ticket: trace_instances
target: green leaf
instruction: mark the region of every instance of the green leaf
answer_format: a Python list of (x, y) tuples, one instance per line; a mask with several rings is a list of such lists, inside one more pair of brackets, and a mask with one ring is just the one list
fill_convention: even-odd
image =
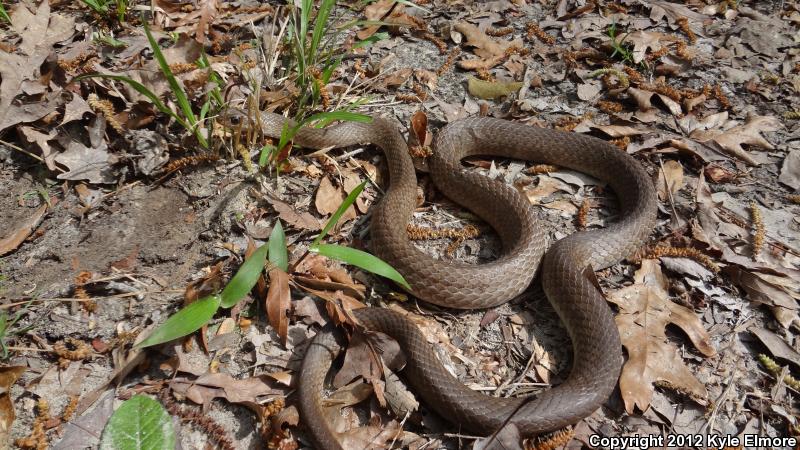
[(1, 2), (0, 4), (0, 17), (9, 23), (11, 23), (11, 20), (5, 9), (5, 8)]
[(108, 421), (101, 435), (100, 450), (174, 450), (176, 443), (176, 436), (171, 417), (160, 403), (144, 395), (135, 395), (123, 403), (114, 413)]
[(225, 308), (230, 308), (245, 296), (253, 287), (256, 283), (264, 268), (269, 248), (269, 245), (263, 245), (250, 255), (226, 286), (221, 293), (221, 306)]
[(281, 268), (285, 273), (288, 269), (288, 257), (286, 240), (284, 231), (281, 224), (280, 220), (277, 220), (275, 225), (272, 231), (268, 242), (269, 252), (269, 261), (275, 266)]
[(406, 289), (411, 290), (410, 286), (400, 273), (387, 263), (379, 258), (364, 251), (342, 246), (330, 244), (312, 245), (311, 251), (332, 259), (335, 259), (358, 267), (373, 273), (387, 278), (397, 283)]
[(163, 113), (169, 115), (185, 128), (190, 130), (190, 125), (185, 122), (182, 118), (164, 104), (155, 94), (142, 84), (126, 76), (95, 73), (95, 74), (82, 75), (74, 79), (77, 81), (88, 78), (99, 78), (110, 79), (124, 82), (128, 84), (138, 92), (152, 101), (156, 108)]
[(182, 87), (172, 72), (159, 46), (157, 41), (153, 38), (146, 20), (142, 20), (145, 32), (156, 59), (162, 72), (167, 80), (173, 95), (175, 95), (177, 102), (190, 126), (185, 128), (194, 133), (200, 143), (204, 148), (208, 148), (208, 143), (203, 135), (197, 128), (197, 121), (188, 98)]
[(337, 120), (366, 123), (371, 123), (373, 119), (371, 116), (347, 111), (333, 111), (331, 112), (326, 112), (315, 114), (301, 121), (298, 127), (301, 127), (305, 125), (320, 121), (330, 122)]
[(319, 44), (324, 34), (328, 27), (328, 20), (333, 7), (337, 1), (333, 0), (322, 0), (319, 7), (315, 20), (310, 49), (310, 54), (315, 55), (319, 46)]
[(157, 328), (143, 341), (136, 345), (137, 348), (147, 347), (171, 341), (178, 338), (188, 335), (197, 330), (207, 323), (213, 317), (220, 305), (221, 301), (221, 295), (212, 295), (198, 300), (183, 308), (169, 318), (161, 325)]
[(388, 32), (379, 32), (363, 40), (356, 42), (353, 46), (354, 49), (363, 47), (374, 44), (376, 42), (390, 38)]
[(80, 0), (85, 4), (93, 9), (97, 14), (105, 15), (108, 11), (107, 1), (100, 2), (95, 0)]
[(353, 189), (327, 222), (323, 229), (310, 246), (312, 248), (318, 245), (327, 234), (337, 223), (348, 208), (352, 205), (363, 190), (367, 182), (366, 180)]

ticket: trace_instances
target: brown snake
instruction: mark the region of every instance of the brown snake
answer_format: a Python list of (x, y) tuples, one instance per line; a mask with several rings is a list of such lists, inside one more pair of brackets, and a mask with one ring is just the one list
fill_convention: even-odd
[[(631, 156), (605, 141), (584, 135), (539, 128), (491, 118), (471, 118), (452, 123), (439, 131), (429, 163), (432, 178), (439, 190), (489, 223), (498, 233), (504, 245), (503, 257), (486, 264), (477, 265), (437, 260), (416, 249), (405, 233), (416, 203), (416, 179), (413, 164), (395, 121), (375, 117), (371, 123), (348, 122), (323, 129), (302, 128), (294, 139), (296, 145), (309, 148), (338, 147), (370, 143), (381, 147), (387, 157), (391, 185), (380, 203), (374, 207), (371, 222), (372, 252), (392, 265), (406, 278), (418, 298), (442, 306), (464, 309), (493, 307), (514, 298), (530, 285), (543, 254), (542, 283), (546, 295), (566, 327), (573, 345), (573, 366), (566, 381), (532, 399), (490, 397), (469, 389), (447, 372), (416, 325), (399, 313), (375, 307), (352, 311), (359, 322), (368, 329), (384, 332), (397, 340), (406, 355), (405, 378), (432, 409), (464, 430), (486, 434), (494, 432), (524, 402), (511, 420), (524, 436), (552, 431), (574, 423), (591, 414), (612, 394), (622, 365), (621, 343), (611, 310), (585, 270), (601, 270), (628, 256), (645, 241), (656, 222), (656, 199), (653, 184), (644, 168)], [(462, 169), (460, 160), (469, 155), (501, 156), (567, 167), (606, 181), (618, 196), (621, 207), (621, 219), (604, 229), (578, 232), (553, 244), (545, 255), (547, 232), (537, 220), (529, 202), (514, 187)], [(309, 347), (301, 367), (299, 392), (301, 415), (318, 449), (341, 449), (334, 431), (324, 418), (322, 400), (325, 379), (343, 344), (330, 325), (320, 332)], [(267, 136), (278, 137), (287, 119), (272, 113), (262, 113), (260, 126)]]

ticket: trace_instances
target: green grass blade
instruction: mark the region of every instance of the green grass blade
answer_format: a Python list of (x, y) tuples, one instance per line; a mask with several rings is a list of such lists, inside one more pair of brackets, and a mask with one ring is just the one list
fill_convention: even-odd
[(397, 283), (406, 289), (410, 290), (411, 288), (403, 276), (387, 263), (375, 256), (363, 251), (347, 247), (330, 244), (321, 244), (311, 247), (311, 251), (327, 257), (353, 265), (370, 272), (387, 278)]
[(99, 14), (104, 15), (108, 12), (108, 7), (106, 1), (99, 2), (95, 0), (80, 0), (85, 4), (95, 11), (95, 12)]
[(288, 270), (288, 254), (285, 234), (280, 221), (278, 219), (272, 231), (268, 242), (269, 252), (269, 261), (275, 266), (281, 269), (285, 272)]
[(353, 189), (327, 222), (323, 229), (310, 246), (312, 249), (317, 246), (321, 241), (340, 219), (347, 209), (352, 205), (363, 190), (367, 182), (366, 180)]
[(186, 128), (190, 126), (179, 116), (162, 102), (157, 95), (152, 92), (148, 88), (137, 81), (125, 76), (117, 75), (101, 74), (97, 73), (95, 74), (82, 75), (74, 79), (74, 81), (78, 81), (89, 78), (99, 78), (110, 79), (125, 82), (142, 95), (148, 98), (156, 107), (161, 112), (170, 116), (180, 124)]
[(329, 27), (328, 21), (333, 7), (337, 1), (334, 0), (322, 0), (319, 7), (315, 20), (309, 55), (315, 55), (325, 32)]
[(250, 291), (256, 283), (264, 268), (269, 248), (269, 245), (263, 245), (250, 255), (242, 265), (220, 294), (221, 296), (221, 306), (225, 308), (232, 307)]
[(371, 123), (373, 119), (371, 116), (351, 112), (338, 110), (340, 111), (324, 112), (315, 114), (303, 120), (297, 127), (299, 130), (299, 127), (317, 122), (319, 126), (323, 126), (331, 122), (336, 120), (356, 122), (367, 123)]
[(1, 2), (0, 4), (0, 17), (9, 23), (11, 23), (11, 20), (5, 9), (5, 8)]
[(178, 81), (172, 72), (157, 42), (152, 35), (146, 20), (142, 21), (148, 40), (161, 70), (167, 80), (173, 95), (175, 95), (177, 102), (190, 126), (188, 129), (194, 133), (200, 143), (204, 148), (208, 148), (208, 143), (197, 128), (197, 119), (193, 111), (187, 95)]
[(106, 424), (101, 437), (99, 450), (173, 450), (176, 444), (176, 435), (171, 416), (159, 402), (143, 395), (135, 395), (125, 402), (115, 411)]
[(221, 295), (212, 295), (198, 300), (183, 308), (169, 318), (161, 325), (157, 328), (143, 341), (136, 345), (137, 348), (147, 347), (171, 341), (178, 338), (188, 335), (199, 329), (204, 325), (214, 316), (220, 305), (221, 299)]

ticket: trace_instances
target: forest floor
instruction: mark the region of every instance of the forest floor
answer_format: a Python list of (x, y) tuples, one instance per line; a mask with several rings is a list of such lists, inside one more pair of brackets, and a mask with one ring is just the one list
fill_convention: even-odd
[[(219, 120), (226, 107), (284, 112), (299, 119), (321, 111), (349, 111), (397, 118), (404, 134), (423, 143), (447, 122), (478, 115), (598, 136), (641, 161), (659, 190), (659, 222), (639, 252), (596, 275), (616, 318), (626, 357), (618, 388), (605, 405), (571, 429), (525, 441), (525, 448), (593, 447), (590, 436), (664, 435), (671, 447), (708, 447), (710, 436), (800, 437), (797, 396), (800, 391), (800, 333), (800, 3), (793, 1), (653, 1), (441, 0), (338, 2), (321, 30), (327, 32), (299, 75), (297, 35), (306, 3), (201, 0), (187, 3), (132, 1), (117, 15), (116, 2), (94, 2), (109, 11), (94, 11), (83, 2), (21, 0), (5, 7), (11, 22), (0, 19), (0, 193), (0, 372), (0, 442), (23, 448), (84, 448), (97, 446), (112, 411), (137, 393), (157, 398), (174, 417), (180, 448), (308, 448), (296, 407), (297, 372), (306, 347), (323, 323), (347, 318), (346, 309), (365, 303), (406, 312), (419, 326), (448, 369), (466, 385), (492, 396), (525, 396), (564, 381), (572, 361), (569, 339), (536, 280), (526, 294), (490, 310), (460, 312), (434, 307), (408, 296), (392, 281), (307, 251), (349, 192), (368, 179), (367, 187), (323, 240), (369, 251), (369, 206), (379, 200), (388, 183), (383, 153), (370, 146), (314, 151), (271, 147), (268, 139)], [(424, 402), (408, 417), (392, 413), (416, 404), (395, 377), (376, 373), (370, 345), (354, 340), (332, 388), (337, 402), (327, 407), (347, 448), (482, 448), (487, 443), (428, 411)], [(471, 158), (464, 167), (511, 184), (530, 200), (554, 241), (580, 229), (601, 228), (617, 218), (616, 197), (597, 180), (573, 171), (512, 160)], [(186, 304), (223, 288), (251, 250), (276, 235), (278, 222), (284, 231), (291, 271), (284, 277), (272, 275), (230, 309), (220, 309), (203, 329), (186, 338), (144, 349), (133, 346)], [(482, 264), (502, 254), (499, 238), (484, 222), (438, 193), (425, 173), (420, 173), (418, 207), (409, 231), (420, 249), (438, 258)], [(144, 19), (178, 83), (173, 86), (148, 41)], [(78, 76), (96, 73), (127, 76), (145, 89), (118, 79)], [(504, 448), (523, 448), (511, 439)]]

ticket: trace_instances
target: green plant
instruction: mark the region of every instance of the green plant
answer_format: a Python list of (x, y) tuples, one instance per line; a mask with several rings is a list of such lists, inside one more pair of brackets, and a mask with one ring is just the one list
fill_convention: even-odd
[(615, 22), (608, 27), (607, 33), (611, 41), (611, 46), (613, 51), (610, 57), (613, 58), (618, 55), (623, 62), (631, 65), (635, 65), (632, 51), (629, 45), (624, 43), (627, 36), (627, 32), (622, 38), (618, 40), (617, 35), (617, 26)]
[[(136, 347), (142, 348), (167, 342), (192, 333), (208, 323), (220, 307), (230, 308), (243, 298), (255, 285), (264, 268), (268, 257), (270, 267), (277, 267), (289, 271), (286, 239), (279, 220), (273, 229), (267, 244), (263, 245), (253, 252), (222, 291), (195, 301), (170, 317)], [(366, 181), (353, 189), (337, 210), (331, 217), (310, 246), (308, 251), (292, 266), (291, 270), (311, 252), (344, 262), (393, 280), (405, 288), (411, 289), (405, 279), (387, 263), (368, 253), (347, 247), (328, 244), (320, 244), (322, 240), (341, 218), (344, 213), (355, 201), (366, 185)]]
[[(14, 326), (28, 311), (27, 307), (24, 307), (16, 313), (12, 319), (9, 319), (8, 312), (4, 310), (0, 311), (0, 360), (6, 360), (8, 357), (8, 347), (6, 342), (9, 336), (22, 334), (33, 328), (33, 324), (21, 329), (13, 329)], [(1, 283), (5, 276), (0, 275), (0, 281)]]
[(0, 19), (2, 19), (8, 22), (9, 23), (11, 23), (11, 20), (5, 9), (5, 8), (1, 2), (0, 4)]
[[(205, 120), (209, 111), (210, 101), (206, 102), (201, 110), (199, 118), (194, 112), (188, 96), (177, 79), (172, 72), (157, 42), (152, 35), (146, 21), (143, 19), (144, 30), (159, 66), (168, 83), (180, 109), (180, 113), (174, 111), (161, 101), (156, 94), (140, 83), (126, 76), (103, 74), (90, 74), (78, 77), (76, 81), (87, 78), (99, 78), (110, 79), (124, 82), (128, 84), (138, 92), (149, 99), (159, 111), (170, 116), (180, 125), (194, 135), (203, 148), (208, 149), (209, 143), (204, 135), (201, 125)], [(200, 65), (204, 62), (207, 66), (207, 59), (201, 59)], [(222, 104), (221, 98), (216, 100), (218, 104)]]
[(176, 442), (176, 435), (171, 416), (159, 402), (143, 395), (135, 395), (125, 402), (115, 411), (106, 424), (101, 437), (99, 449), (104, 450), (171, 450), (175, 448)]
[(114, 8), (117, 16), (117, 20), (121, 23), (125, 21), (128, 7), (128, 0), (80, 0), (89, 7), (96, 13), (101, 16), (107, 16), (111, 10), (110, 6), (114, 5)]

